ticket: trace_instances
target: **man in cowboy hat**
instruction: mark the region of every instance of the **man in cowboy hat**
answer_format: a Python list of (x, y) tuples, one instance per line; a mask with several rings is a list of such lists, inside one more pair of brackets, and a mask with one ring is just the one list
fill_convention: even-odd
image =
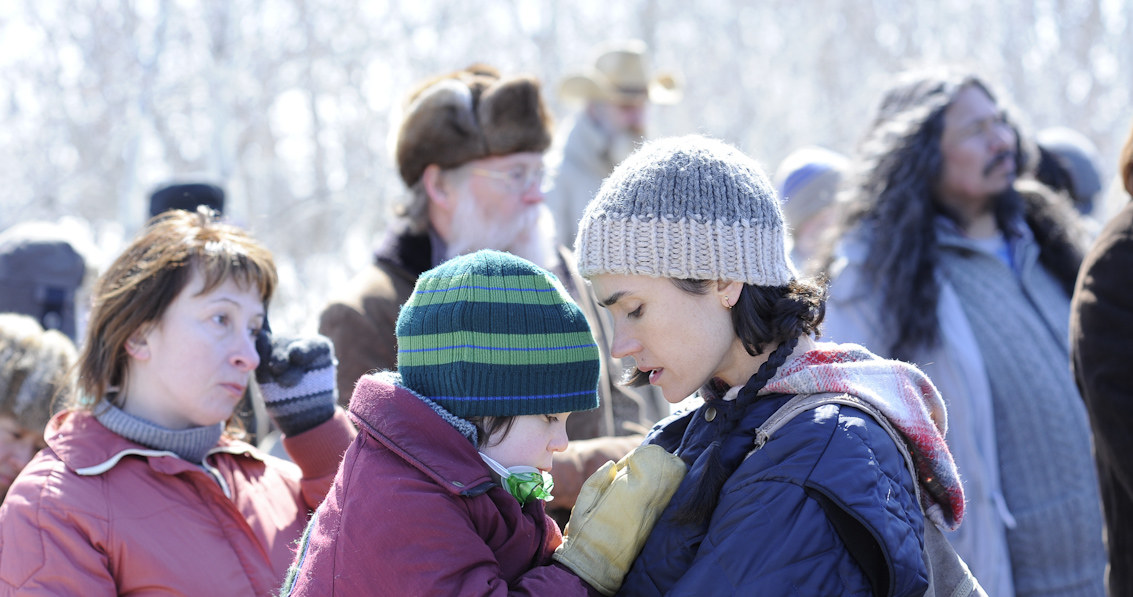
[(547, 194), (547, 201), (555, 216), (560, 241), (568, 245), (573, 244), (579, 220), (586, 205), (597, 191), (602, 181), (646, 136), (646, 108), (649, 103), (664, 105), (673, 104), (681, 99), (681, 88), (674, 74), (662, 73), (650, 77), (647, 61), (647, 46), (641, 40), (609, 41), (599, 47), (594, 63), (586, 72), (570, 75), (560, 85), (560, 95), (565, 102), (582, 104), (583, 108), (566, 122), (548, 161), (553, 181)]
[(566, 424), (572, 447), (555, 458), (555, 506), (570, 507), (587, 476), (608, 460), (618, 460), (636, 446), (655, 421), (668, 414), (668, 403), (651, 388), (630, 388), (618, 384), (625, 366), (610, 356), (610, 331), (577, 268), (572, 252), (555, 242), (553, 218), (542, 200), (543, 154), (551, 143), (551, 122), (537, 80), (528, 76), (502, 76), (491, 66), (477, 64), (462, 70), (433, 77), (411, 91), (391, 131), (397, 169), (410, 194), (375, 250), (372, 263), (336, 294), (320, 315), (319, 332), (333, 340), (338, 361), (337, 380), (340, 402), (350, 401), (356, 380), (367, 372), (397, 367), (396, 323), (401, 306), (409, 297), (420, 274), (451, 258), (483, 249), (504, 251), (532, 261), (555, 274), (586, 316), (602, 355), (598, 409), (573, 414)]

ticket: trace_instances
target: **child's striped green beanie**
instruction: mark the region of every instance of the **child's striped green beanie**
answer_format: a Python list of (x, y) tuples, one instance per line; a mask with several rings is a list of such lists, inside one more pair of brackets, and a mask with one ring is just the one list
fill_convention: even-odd
[(455, 258), (421, 275), (397, 319), (398, 369), (405, 386), (434, 401), (458, 417), (532, 415), (595, 409), (598, 405), (599, 351), (584, 315), (553, 274), (521, 258), (502, 252), (486, 250)]

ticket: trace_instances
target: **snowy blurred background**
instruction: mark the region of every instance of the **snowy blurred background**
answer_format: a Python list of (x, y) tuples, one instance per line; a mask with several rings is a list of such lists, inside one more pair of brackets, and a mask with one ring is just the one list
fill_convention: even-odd
[(0, 15), (0, 230), (23, 220), (48, 219), (70, 227), (95, 267), (105, 266), (144, 222), (149, 191), (169, 181), (204, 180), (227, 188), (229, 216), (252, 231), (277, 255), (282, 279), (271, 317), (276, 330), (312, 331), (328, 293), (369, 262), (370, 249), (403, 191), (387, 150), (388, 114), (415, 81), (484, 60), (506, 73), (529, 72), (542, 77), (550, 106), (559, 120), (567, 115), (554, 90), (562, 74), (585, 67), (597, 41), (636, 36), (650, 44), (653, 68), (682, 73), (686, 99), (676, 106), (651, 109), (652, 136), (700, 131), (735, 143), (772, 170), (791, 149), (811, 143), (851, 152), (889, 76), (905, 67), (944, 61), (973, 67), (1007, 93), (1029, 130), (1065, 125), (1086, 134), (1099, 148), (1107, 182), (1133, 116), (1133, 0), (717, 0), (692, 3), (656, 0), (384, 0), (2, 0)]

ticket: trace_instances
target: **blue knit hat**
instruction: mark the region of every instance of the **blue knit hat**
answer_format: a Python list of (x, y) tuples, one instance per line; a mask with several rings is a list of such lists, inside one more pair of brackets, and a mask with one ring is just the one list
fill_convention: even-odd
[(397, 319), (398, 369), (405, 386), (434, 401), (458, 417), (533, 415), (595, 409), (598, 405), (599, 352), (586, 319), (554, 275), (525, 260), (507, 253), (486, 250), (455, 258), (421, 275)]

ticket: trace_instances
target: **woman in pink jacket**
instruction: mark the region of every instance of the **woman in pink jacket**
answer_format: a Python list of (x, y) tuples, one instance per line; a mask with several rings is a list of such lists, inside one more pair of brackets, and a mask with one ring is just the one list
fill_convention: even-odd
[[(356, 432), (335, 402), (332, 350), (325, 338), (272, 342), (264, 331), (266, 307), (277, 280), (271, 254), (238, 228), (217, 222), (205, 207), (198, 212), (175, 211), (157, 217), (110, 267), (95, 286), (88, 330), (79, 364), (79, 391), (68, 408), (51, 419), (45, 434), (47, 445), (16, 479), (0, 509), (0, 595), (269, 595), (279, 586), (307, 517), (327, 493), (342, 453)], [(251, 379), (256, 370), (269, 414), (285, 435), (284, 445), (296, 464), (276, 459), (239, 440), (239, 431), (228, 424)]]

